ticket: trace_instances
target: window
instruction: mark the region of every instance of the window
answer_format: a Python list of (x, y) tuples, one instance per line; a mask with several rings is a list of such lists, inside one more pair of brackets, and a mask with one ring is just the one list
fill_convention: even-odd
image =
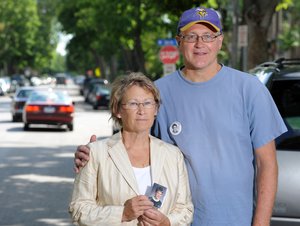
[(279, 80), (273, 82), (271, 89), (271, 94), (278, 108), (280, 113), (284, 120), (287, 126), (289, 131), (285, 134), (278, 138), (277, 148), (282, 149), (298, 149), (299, 151), (300, 145), (300, 80)]

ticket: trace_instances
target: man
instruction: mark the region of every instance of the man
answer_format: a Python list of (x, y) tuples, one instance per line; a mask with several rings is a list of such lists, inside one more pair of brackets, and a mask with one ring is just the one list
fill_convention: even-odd
[[(161, 93), (162, 104), (151, 132), (163, 140), (177, 145), (184, 154), (188, 170), (193, 201), (195, 209), (193, 225), (200, 226), (269, 226), (276, 193), (278, 172), (274, 139), (286, 131), (284, 123), (267, 89), (253, 76), (233, 69), (218, 63), (217, 55), (222, 46), (223, 37), (221, 24), (218, 14), (212, 9), (200, 7), (186, 10), (182, 15), (178, 25), (176, 39), (184, 61), (184, 66), (177, 71), (156, 81), (157, 86)], [(88, 159), (84, 154), (87, 149), (82, 146), (76, 151), (76, 161), (77, 167), (81, 166), (80, 159)], [(255, 189), (257, 194), (256, 205), (254, 206), (254, 193)], [(174, 130), (174, 124), (178, 129)]]

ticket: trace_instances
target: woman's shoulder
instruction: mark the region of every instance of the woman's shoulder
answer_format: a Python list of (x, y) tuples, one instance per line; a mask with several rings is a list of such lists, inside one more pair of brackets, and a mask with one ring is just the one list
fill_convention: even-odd
[(151, 135), (151, 137), (150, 135), (152, 141), (155, 145), (160, 146), (158, 147), (164, 151), (168, 152), (168, 154), (175, 155), (182, 155), (182, 153), (178, 147), (172, 144), (166, 142), (162, 140)]
[(105, 139), (98, 140), (94, 142), (89, 143), (87, 146), (88, 146), (90, 150), (91, 158), (92, 156), (96, 157), (96, 156), (100, 157), (102, 155), (106, 155), (109, 147), (109, 138), (105, 138)]

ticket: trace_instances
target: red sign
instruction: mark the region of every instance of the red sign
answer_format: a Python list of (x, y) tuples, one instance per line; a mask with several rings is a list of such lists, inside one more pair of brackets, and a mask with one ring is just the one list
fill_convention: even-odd
[(163, 64), (174, 64), (178, 61), (179, 57), (179, 52), (176, 46), (163, 46), (160, 50), (159, 55), (160, 59)]

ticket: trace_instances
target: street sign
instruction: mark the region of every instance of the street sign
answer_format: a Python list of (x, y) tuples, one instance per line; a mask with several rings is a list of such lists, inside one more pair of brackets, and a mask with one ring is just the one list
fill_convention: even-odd
[(176, 65), (174, 64), (164, 64), (163, 67), (163, 75), (166, 75), (171, 73), (175, 71), (176, 71)]
[(176, 39), (172, 38), (168, 38), (166, 39), (158, 39), (157, 41), (157, 45), (161, 46), (165, 46), (172, 45), (177, 46), (177, 42)]
[(163, 46), (160, 50), (159, 55), (160, 59), (163, 64), (175, 64), (179, 59), (179, 52), (177, 48), (178, 47), (172, 46)]
[(238, 46), (241, 47), (247, 47), (248, 45), (248, 26), (246, 25), (239, 25), (238, 28)]

